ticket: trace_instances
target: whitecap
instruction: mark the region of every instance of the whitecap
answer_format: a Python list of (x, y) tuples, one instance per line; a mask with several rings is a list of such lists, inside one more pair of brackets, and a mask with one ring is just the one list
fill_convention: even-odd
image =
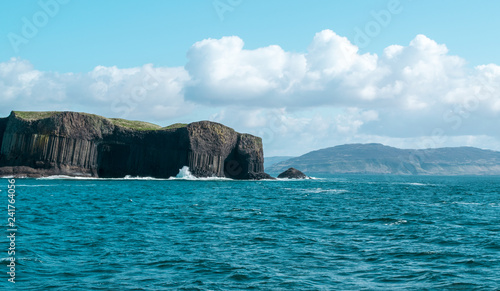
[(330, 193), (339, 194), (349, 192), (348, 190), (342, 189), (333, 189), (315, 188), (310, 188), (308, 189), (291, 189), (294, 190), (298, 190), (305, 193), (315, 193), (313, 194), (320, 193)]
[(220, 180), (225, 181), (232, 181), (234, 180), (229, 178), (223, 177), (197, 177), (193, 175), (190, 171), (188, 166), (183, 166), (179, 171), (179, 173), (175, 176), (177, 177), (171, 177), (167, 179), (170, 180), (194, 180), (209, 181), (213, 180), (220, 181)]
[(451, 204), (467, 205), (482, 205), (481, 203), (471, 202), (451, 202)]
[(394, 225), (398, 225), (407, 223), (407, 220), (406, 220), (403, 219), (399, 220), (395, 222), (389, 223), (384, 224), (386, 225), (390, 225), (388, 226)]
[(50, 176), (37, 178), (37, 180), (95, 180), (99, 179), (99, 178), (87, 176), (77, 176), (59, 175), (52, 175), (54, 176)]
[(176, 177), (176, 178), (187, 179), (196, 179), (196, 178), (190, 171), (188, 166), (183, 166), (180, 170), (179, 168), (179, 172)]
[(127, 175), (123, 178), (112, 178), (109, 180), (156, 180), (160, 181), (163, 180), (167, 180), (169, 179), (161, 178), (157, 178), (146, 176), (148, 177), (135, 176)]
[(259, 180), (262, 181), (299, 181), (316, 180), (325, 180), (325, 178), (324, 178), (309, 177), (305, 179), (299, 178), (283, 178), (267, 179)]
[(75, 176), (59, 175), (55, 175), (53, 176), (52, 176), (37, 178), (37, 180), (116, 180), (120, 181), (125, 180), (168, 180), (166, 179), (162, 179), (158, 178), (148, 177), (132, 176), (128, 175), (122, 178), (103, 178), (84, 176)]
[(390, 183), (393, 184), (398, 185), (402, 185), (419, 186), (441, 186), (437, 184), (430, 184), (414, 182), (397, 182), (395, 183)]
[(429, 186), (429, 184), (426, 184), (414, 182), (410, 182), (404, 183), (406, 182), (393, 182), (395, 183), (391, 183), (389, 184), (398, 185), (402, 185), (419, 186)]

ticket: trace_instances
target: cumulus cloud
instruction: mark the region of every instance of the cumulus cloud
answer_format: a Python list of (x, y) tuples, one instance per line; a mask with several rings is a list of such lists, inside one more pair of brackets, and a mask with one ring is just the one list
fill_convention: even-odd
[(194, 44), (187, 53), (188, 61), (184, 67), (154, 67), (149, 64), (134, 68), (123, 68), (98, 66), (88, 73), (62, 73), (38, 71), (28, 60), (12, 59), (0, 64), (0, 99), (9, 109), (30, 110), (71, 110), (86, 111), (104, 115), (153, 121), (174, 120), (188, 115), (196, 119), (210, 119), (221, 122), (240, 130), (263, 136), (265, 147), (277, 152), (294, 141), (294, 149), (305, 151), (346, 142), (368, 142), (385, 141), (398, 145), (421, 147), (419, 140), (434, 140), (432, 146), (444, 146), (453, 143), (471, 144), (489, 143), (483, 146), (499, 148), (499, 134), (493, 121), (500, 116), (500, 65), (488, 64), (472, 67), (462, 58), (450, 54), (447, 46), (419, 34), (408, 44), (396, 44), (389, 46), (380, 54), (360, 53), (359, 47), (329, 29), (316, 33), (304, 52), (289, 52), (276, 45), (247, 50), (243, 40), (236, 36), (202, 40)]
[[(204, 40), (194, 44), (188, 53), (189, 62), (186, 67), (193, 81), (188, 88), (186, 97), (192, 100), (209, 104), (256, 105), (263, 107), (281, 107), (329, 105), (336, 106), (371, 106), (375, 103), (385, 107), (390, 105), (410, 109), (419, 110), (432, 105), (437, 97), (443, 98), (451, 88), (466, 87), (470, 84), (467, 79), (472, 76), (468, 72), (464, 60), (456, 56), (449, 56), (447, 47), (419, 34), (408, 46), (393, 45), (386, 48), (381, 56), (373, 54), (360, 54), (357, 47), (346, 38), (340, 36), (328, 29), (316, 34), (306, 53), (302, 54), (287, 52), (277, 46), (272, 46), (251, 50), (244, 49), (244, 41), (235, 36)], [(472, 74), (479, 74), (482, 69), (478, 68)]]
[(359, 53), (359, 49), (346, 38), (338, 35), (329, 29), (316, 34), (305, 53), (286, 52), (276, 45), (252, 50), (245, 49), (243, 40), (235, 36), (204, 40), (193, 45), (188, 54), (189, 61), (186, 68), (192, 79), (186, 90), (186, 98), (197, 103), (230, 106), (245, 106), (249, 108), (287, 108), (295, 110), (311, 110), (316, 107), (327, 106), (334, 108), (347, 108), (352, 107), (375, 111), (380, 118), (352, 124), (344, 130), (375, 130), (376, 134), (394, 135), (399, 137), (429, 134), (436, 126), (447, 127), (450, 135), (474, 134), (474, 127), (465, 125), (472, 113), (483, 116), (494, 117), (500, 110), (499, 66), (492, 64), (470, 68), (464, 59), (449, 54), (448, 48), (423, 35), (417, 35), (407, 46), (393, 45), (387, 47), (381, 55)]
[[(234, 36), (217, 39), (207, 39), (194, 44), (188, 53), (189, 62), (185, 66), (193, 80), (187, 89), (187, 97), (191, 100), (202, 103), (227, 105), (232, 103), (241, 104), (245, 103), (251, 104), (256, 100), (278, 93), (282, 96), (291, 91), (295, 83), (301, 80), (305, 72), (306, 61), (304, 55), (286, 52), (278, 46), (274, 45), (254, 50), (243, 50), (244, 42), (238, 37)], [(273, 100), (268, 100), (269, 104), (279, 105), (280, 101), (274, 96)]]
[(42, 72), (35, 69), (28, 61), (13, 58), (8, 61), (0, 64), (0, 101), (8, 106), (3, 106), (7, 110), (67, 110), (91, 112), (108, 116), (162, 120), (178, 116), (186, 112), (194, 105), (184, 100), (183, 92), (185, 84), (189, 81), (189, 76), (183, 68), (156, 68), (149, 64), (135, 68), (120, 69), (116, 67), (107, 67), (99, 66), (87, 73), (72, 73)]
[(363, 111), (357, 108), (348, 108), (344, 114), (339, 114), (336, 118), (336, 123), (337, 131), (344, 134), (356, 134), (362, 125), (366, 122), (374, 121), (378, 119), (378, 112), (373, 110)]

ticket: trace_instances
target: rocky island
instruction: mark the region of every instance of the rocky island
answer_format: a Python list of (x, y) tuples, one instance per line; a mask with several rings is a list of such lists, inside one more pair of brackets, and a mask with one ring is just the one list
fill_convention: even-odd
[(300, 171), (292, 167), (288, 169), (282, 173), (278, 175), (278, 178), (283, 179), (308, 179), (310, 178)]
[(183, 166), (188, 166), (192, 174), (197, 177), (226, 177), (234, 179), (267, 179), (272, 177), (264, 173), (262, 139), (252, 135), (239, 133), (232, 129), (219, 123), (204, 121), (187, 124), (176, 124), (166, 127), (161, 127), (150, 123), (103, 117), (91, 114), (71, 112), (25, 112), (13, 111), (7, 118), (0, 118), (0, 176), (22, 176), (35, 177), (55, 175), (83, 176), (109, 178), (126, 177), (126, 175), (147, 177), (166, 178), (175, 176)]

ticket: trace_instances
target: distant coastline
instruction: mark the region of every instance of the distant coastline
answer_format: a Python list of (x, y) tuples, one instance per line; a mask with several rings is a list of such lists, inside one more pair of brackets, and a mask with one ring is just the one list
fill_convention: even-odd
[(270, 173), (279, 173), (291, 167), (299, 169), (308, 175), (321, 174), (367, 174), (416, 175), (458, 176), (475, 175), (500, 175), (500, 152), (469, 147), (442, 148), (430, 149), (401, 149), (378, 144), (347, 144), (310, 152), (301, 156), (288, 159), (267, 166), (265, 170)]

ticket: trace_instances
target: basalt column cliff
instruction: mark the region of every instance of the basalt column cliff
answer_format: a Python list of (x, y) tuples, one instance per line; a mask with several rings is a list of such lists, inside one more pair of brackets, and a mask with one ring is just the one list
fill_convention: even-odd
[(224, 125), (207, 121), (195, 122), (187, 125), (177, 124), (163, 128), (154, 124), (120, 119), (110, 119), (91, 114), (70, 112), (12, 112), (8, 118), (0, 118), (0, 176), (12, 175), (17, 176), (37, 176), (60, 175), (104, 177), (145, 176), (163, 178), (175, 176), (183, 166), (188, 166), (193, 174), (198, 177), (208, 177), (212, 176), (242, 179), (269, 178), (263, 171), (263, 151), (261, 138), (250, 135), (238, 133)]

